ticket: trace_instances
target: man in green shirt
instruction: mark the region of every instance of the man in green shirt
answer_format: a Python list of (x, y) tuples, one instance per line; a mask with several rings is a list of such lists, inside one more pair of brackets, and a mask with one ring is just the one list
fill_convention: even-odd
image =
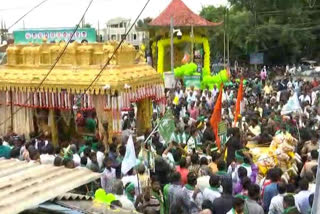
[(3, 141), (4, 140), (0, 139), (0, 158), (3, 158), (10, 159), (11, 148), (7, 146), (3, 145)]

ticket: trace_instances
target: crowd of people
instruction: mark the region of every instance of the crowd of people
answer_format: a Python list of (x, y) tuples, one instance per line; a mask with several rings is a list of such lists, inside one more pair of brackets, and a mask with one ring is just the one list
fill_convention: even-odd
[[(210, 123), (211, 116), (221, 89), (215, 85), (213, 89), (198, 90), (193, 88), (187, 89), (177, 84), (177, 88), (167, 91), (167, 110), (171, 111), (175, 119), (175, 128), (168, 142), (157, 132), (153, 132), (149, 141), (143, 142), (151, 133), (150, 129), (143, 138), (134, 137), (135, 152), (139, 163), (125, 174), (121, 173), (121, 165), (126, 153), (126, 144), (129, 136), (134, 134), (135, 127), (134, 112), (123, 121), (122, 137), (113, 137), (107, 148), (96, 136), (80, 142), (71, 142), (60, 149), (54, 148), (47, 136), (29, 142), (11, 132), (0, 141), (0, 158), (18, 158), (22, 160), (37, 162), (70, 168), (84, 167), (103, 174), (96, 193), (111, 194), (113, 200), (107, 203), (131, 210), (135, 209), (141, 213), (168, 214), (186, 214), (190, 213), (215, 214), (265, 214), (310, 214), (312, 208), (318, 162), (320, 115), (320, 94), (317, 90), (320, 83), (315, 79), (310, 81), (288, 77), (269, 79), (265, 67), (257, 79), (246, 78), (243, 100), (241, 104), (241, 116), (234, 125), (234, 115), (239, 82), (234, 79), (223, 87), (222, 98), (222, 119), (227, 125), (226, 141), (222, 141), (220, 149), (216, 145), (216, 138)], [(251, 147), (269, 147), (276, 135), (290, 135), (296, 142), (293, 154), (302, 158), (295, 162), (295, 170), (287, 171), (282, 165), (277, 164), (263, 173), (251, 151)], [(291, 97), (298, 96), (301, 111), (284, 115), (280, 112)], [(155, 128), (163, 115), (155, 108), (150, 127)], [(154, 162), (150, 163), (149, 154), (154, 155)]]

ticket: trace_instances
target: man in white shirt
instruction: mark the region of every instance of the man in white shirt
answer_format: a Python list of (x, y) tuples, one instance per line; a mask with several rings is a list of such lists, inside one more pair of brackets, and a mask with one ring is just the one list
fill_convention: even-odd
[(218, 199), (221, 195), (220, 190), (219, 192), (220, 184), (220, 177), (218, 175), (214, 175), (212, 176), (211, 176), (209, 181), (210, 185), (210, 187), (205, 189), (203, 192), (203, 200), (207, 200), (211, 201), (212, 204), (217, 197)]
[(54, 149), (52, 145), (53, 144), (47, 144), (46, 146), (42, 148), (42, 154), (40, 156), (40, 163), (43, 164), (49, 164), (53, 165), (55, 157), (54, 153)]
[(121, 180), (117, 180), (114, 184), (114, 191), (116, 199), (117, 200), (119, 200), (122, 206), (122, 208), (130, 210), (134, 210), (135, 208), (133, 203), (128, 199), (126, 195), (123, 194), (123, 184)]
[(112, 188), (114, 183), (116, 179), (116, 170), (113, 168), (111, 168), (112, 162), (113, 161), (109, 158), (106, 158), (104, 162), (106, 167), (102, 174), (101, 181), (101, 187), (107, 192), (105, 193), (110, 193), (112, 192)]
[(70, 147), (71, 150), (73, 154), (73, 159), (75, 166), (76, 167), (80, 166), (81, 162), (81, 159), (77, 151), (77, 148), (75, 144), (72, 144)]
[(194, 202), (197, 206), (199, 208), (200, 208), (203, 202), (203, 196), (201, 192), (197, 187), (196, 189), (197, 181), (197, 175), (193, 172), (189, 172), (187, 178), (187, 184), (182, 188), (183, 194), (187, 197), (189, 197), (190, 201)]
[(212, 91), (212, 96), (214, 99), (219, 92), (219, 90), (215, 84), (214, 87)]
[(105, 148), (100, 142), (97, 146), (97, 150), (98, 150), (96, 154), (97, 158), (98, 165), (100, 170), (103, 168), (103, 162), (105, 158), (104, 152), (105, 150)]
[(309, 189), (309, 184), (307, 180), (303, 178), (299, 182), (300, 192), (295, 195), (295, 201), (298, 206), (299, 211), (300, 209), (301, 214), (308, 214), (310, 207), (309, 201), (309, 197), (311, 193), (308, 189)]
[(122, 180), (124, 186), (125, 186), (129, 183), (133, 183), (135, 187), (137, 193), (138, 191), (139, 193), (138, 185), (138, 181), (137, 176), (138, 175), (134, 174), (134, 170), (132, 167), (132, 169), (128, 171), (127, 175), (123, 176), (121, 180)]
[(257, 119), (252, 119), (251, 122), (251, 126), (249, 126), (248, 131), (249, 131), (248, 135), (250, 135), (254, 137), (256, 137), (260, 135), (261, 133), (261, 129), (258, 123)]
[(270, 202), (269, 210), (268, 214), (282, 214), (284, 210), (283, 205), (283, 198), (286, 192), (286, 184), (284, 183), (279, 183), (277, 186), (278, 191), (278, 195), (277, 195), (271, 199), (271, 204)]

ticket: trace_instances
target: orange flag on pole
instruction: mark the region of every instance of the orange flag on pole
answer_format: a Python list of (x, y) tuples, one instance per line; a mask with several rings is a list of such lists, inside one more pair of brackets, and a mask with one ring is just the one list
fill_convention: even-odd
[(223, 88), (223, 84), (221, 84), (221, 85), (218, 97), (215, 105), (214, 110), (211, 116), (210, 123), (214, 133), (215, 134), (216, 142), (217, 147), (220, 149), (220, 139), (218, 135), (218, 127), (221, 120), (222, 104), (222, 98)]
[(240, 83), (238, 90), (237, 99), (235, 112), (234, 119), (234, 125), (235, 127), (239, 116), (241, 112), (240, 113), (241, 109), (241, 102), (243, 99), (243, 78), (241, 78)]

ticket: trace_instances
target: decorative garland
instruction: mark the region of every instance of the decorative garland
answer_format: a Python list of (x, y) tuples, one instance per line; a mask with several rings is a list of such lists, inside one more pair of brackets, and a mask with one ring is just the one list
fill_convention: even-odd
[(165, 104), (166, 102), (163, 84), (156, 84), (152, 85), (148, 85), (132, 88), (127, 88), (120, 92), (115, 94), (95, 95), (87, 93), (88, 94), (74, 94), (69, 91), (64, 90), (60, 91), (50, 91), (46, 90), (38, 91), (24, 90), (18, 89), (12, 90), (12, 101), (9, 90), (4, 93), (6, 97), (6, 105), (12, 105), (30, 108), (49, 109), (70, 110), (75, 106), (82, 111), (90, 111), (94, 109), (93, 96), (104, 96), (104, 101), (103, 106), (105, 111), (110, 111), (112, 116), (112, 128), (113, 133), (117, 134), (121, 133), (121, 111), (127, 111), (131, 109), (131, 102), (138, 102), (144, 99), (150, 99), (158, 103), (162, 113), (165, 109)]
[[(203, 44), (204, 52), (204, 69), (205, 69), (210, 72), (210, 48), (208, 38), (204, 37), (196, 36), (193, 38), (188, 35), (183, 35), (181, 39), (175, 38), (174, 39), (174, 44), (178, 44), (186, 42), (191, 42), (193, 41), (194, 43)], [(162, 39), (158, 41), (157, 40), (158, 54), (158, 58), (157, 71), (161, 74), (163, 74), (164, 70), (164, 47), (169, 46), (171, 41), (170, 38), (165, 38), (167, 39)], [(156, 43), (154, 42), (152, 46), (155, 47)]]

